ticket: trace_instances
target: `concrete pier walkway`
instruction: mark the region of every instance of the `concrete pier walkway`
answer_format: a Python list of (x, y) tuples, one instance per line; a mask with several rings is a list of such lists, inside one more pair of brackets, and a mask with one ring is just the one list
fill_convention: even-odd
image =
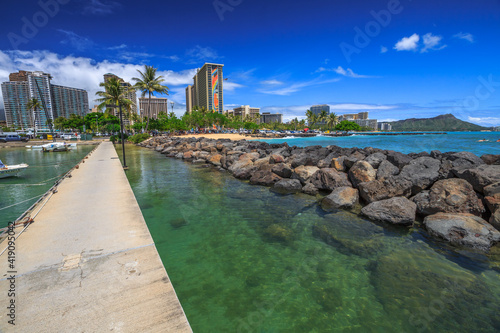
[[(0, 332), (192, 332), (189, 324), (160, 258), (112, 143), (104, 141), (83, 164), (58, 186), (58, 193), (53, 195), (30, 226), (15, 242), (15, 268), (17, 272), (15, 282), (15, 326), (8, 323), (9, 290), (7, 252), (0, 257)], [(0, 252), (8, 244), (4, 241), (0, 245)]]

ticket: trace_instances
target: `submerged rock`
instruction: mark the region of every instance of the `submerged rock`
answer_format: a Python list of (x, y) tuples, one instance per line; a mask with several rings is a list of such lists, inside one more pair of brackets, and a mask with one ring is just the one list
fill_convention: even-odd
[(390, 199), (374, 202), (361, 209), (361, 213), (372, 220), (386, 222), (394, 224), (411, 225), (415, 221), (416, 211), (416, 204), (404, 197), (395, 197)]
[(491, 246), (500, 241), (500, 232), (493, 227), (481, 218), (470, 214), (439, 213), (425, 217), (424, 224), (431, 235), (445, 240), (455, 245), (465, 246), (487, 251)]
[(264, 230), (264, 235), (269, 239), (276, 241), (283, 242), (287, 243), (293, 240), (293, 231), (287, 227), (283, 225), (279, 224), (271, 224), (265, 229)]

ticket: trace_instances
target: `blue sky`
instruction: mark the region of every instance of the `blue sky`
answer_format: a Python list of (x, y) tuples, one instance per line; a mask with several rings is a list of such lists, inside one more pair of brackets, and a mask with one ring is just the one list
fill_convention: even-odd
[(130, 80), (144, 64), (156, 66), (165, 78), (177, 114), (181, 115), (185, 110), (184, 88), (191, 83), (195, 69), (205, 62), (224, 63), (225, 89), (224, 103), (226, 109), (245, 104), (261, 108), (265, 111), (284, 113), (284, 118), (303, 117), (308, 107), (314, 104), (330, 104), (333, 111), (338, 114), (370, 110), (370, 118), (392, 120), (452, 113), (459, 118), (486, 126), (500, 125), (500, 73), (499, 58), (500, 0), (454, 1), (401, 0), (379, 1), (326, 1), (198, 0), (172, 1), (42, 0), (38, 1), (13, 1), (3, 4), (4, 14), (0, 23), (3, 33), (0, 42), (0, 81), (8, 81), (8, 73), (22, 69), (47, 71), (54, 75), (54, 83), (87, 89), (91, 105), (103, 73), (111, 72)]

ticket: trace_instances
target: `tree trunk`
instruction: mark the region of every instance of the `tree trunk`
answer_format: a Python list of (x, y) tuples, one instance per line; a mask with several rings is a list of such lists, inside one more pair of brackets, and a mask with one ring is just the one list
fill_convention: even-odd
[(147, 120), (146, 131), (145, 129), (146, 133), (148, 131), (150, 115), (150, 111), (151, 107), (150, 109), (151, 92), (149, 90), (148, 106), (148, 113)]

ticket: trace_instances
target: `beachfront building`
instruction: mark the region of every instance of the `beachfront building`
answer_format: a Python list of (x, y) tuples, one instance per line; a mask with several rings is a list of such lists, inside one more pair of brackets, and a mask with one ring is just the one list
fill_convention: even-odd
[[(322, 111), (325, 111), (329, 116), (330, 112), (330, 106), (326, 104), (321, 104), (323, 105), (314, 105), (310, 107), (310, 111), (315, 115), (317, 116), (321, 115)], [(323, 120), (323, 121), (316, 123), (319, 125), (325, 125), (326, 123), (327, 122)]]
[(139, 105), (140, 113), (141, 117), (145, 117), (157, 119), (160, 112), (168, 113), (168, 98), (163, 98), (152, 96), (151, 100), (147, 97), (139, 97)]
[[(9, 82), (2, 82), (2, 92), (6, 116), (7, 126), (13, 128), (29, 129), (46, 130), (50, 129), (49, 128), (47, 119), (52, 121), (56, 118), (61, 116), (68, 117), (72, 114), (76, 114), (84, 116), (88, 111), (88, 95), (86, 91), (82, 89), (68, 87), (51, 84), (52, 75), (39, 71), (32, 72), (20, 70), (20, 72), (9, 74)], [(35, 111), (26, 109), (28, 103), (31, 98), (36, 98), (44, 109)]]
[(283, 119), (283, 114), (275, 113), (277, 114), (272, 114), (269, 112), (265, 112), (261, 114), (260, 118), (260, 122), (268, 124), (277, 122), (281, 124)]
[(376, 119), (357, 119), (353, 120), (350, 120), (356, 123), (360, 126), (362, 127), (366, 127), (370, 128), (375, 131), (377, 130), (378, 123)]
[(378, 124), (378, 130), (385, 131), (391, 131), (392, 129), (392, 125), (389, 123), (385, 122), (381, 122), (379, 123)]
[(251, 107), (248, 105), (243, 105), (241, 106), (233, 109), (233, 114), (235, 117), (239, 117), (242, 119), (246, 118), (247, 116), (253, 119), (259, 118), (260, 114), (260, 108)]
[(378, 130), (378, 123), (376, 119), (369, 119), (369, 112), (358, 112), (360, 113), (352, 114), (344, 114), (339, 116), (339, 122), (345, 120), (354, 122), (358, 124), (359, 126), (364, 127), (368, 127), (374, 130)]
[(195, 106), (200, 108), (204, 107), (206, 109), (213, 112), (223, 113), (223, 64), (205, 63), (201, 69), (197, 69), (197, 72), (193, 78), (193, 85), (188, 86), (186, 89), (186, 111), (190, 113)]

